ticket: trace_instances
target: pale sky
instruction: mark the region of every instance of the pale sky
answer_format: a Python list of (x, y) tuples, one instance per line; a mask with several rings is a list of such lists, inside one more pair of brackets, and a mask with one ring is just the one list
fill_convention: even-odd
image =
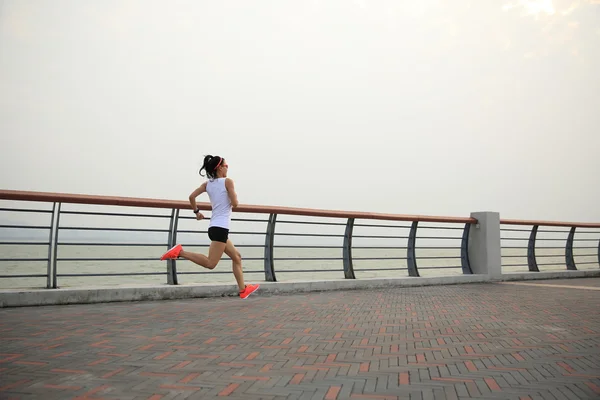
[(466, 216), (473, 211), (497, 211), (506, 218), (600, 222), (600, 1), (546, 0), (413, 0), (253, 0), (203, 1), (193, 0), (0, 0), (0, 188), (186, 200), (203, 179), (197, 174), (205, 153), (226, 157), (241, 203), (411, 214)]

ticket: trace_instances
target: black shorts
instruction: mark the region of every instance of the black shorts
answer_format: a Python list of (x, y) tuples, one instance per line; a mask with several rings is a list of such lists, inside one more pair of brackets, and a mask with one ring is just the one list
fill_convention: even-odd
[(213, 226), (214, 227), (209, 227), (208, 232), (209, 239), (212, 241), (227, 243), (229, 230), (225, 228)]

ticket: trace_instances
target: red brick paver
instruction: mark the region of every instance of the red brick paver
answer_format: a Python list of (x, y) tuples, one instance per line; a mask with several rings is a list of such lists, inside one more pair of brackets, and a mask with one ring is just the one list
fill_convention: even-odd
[(315, 293), (278, 296), (257, 295), (244, 301), (234, 298), (0, 309), (0, 399), (195, 399), (458, 399), (475, 398), (508, 399), (600, 399), (600, 291), (579, 289), (575, 286), (597, 287), (600, 278), (550, 282), (564, 286), (481, 284)]

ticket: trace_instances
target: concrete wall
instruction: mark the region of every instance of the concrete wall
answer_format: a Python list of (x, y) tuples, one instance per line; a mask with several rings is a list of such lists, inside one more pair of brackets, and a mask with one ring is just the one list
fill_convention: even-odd
[[(0, 292), (0, 307), (34, 306), (68, 304), (112, 302), (160, 300), (237, 296), (237, 285), (205, 284), (203, 285), (171, 285), (132, 287), (125, 286), (108, 288), (90, 287), (86, 288), (62, 289), (5, 290)], [(596, 277), (600, 277), (600, 270), (587, 271), (528, 272), (502, 275), (498, 277), (493, 277), (488, 274), (464, 275), (446, 277), (416, 278), (407, 277), (401, 278), (345, 279), (325, 281), (268, 282), (262, 283), (257, 295), (267, 295), (336, 290), (353, 290), (360, 289), (364, 290), (380, 288), (395, 288), (451, 284), (469, 284), (504, 281), (543, 279)]]

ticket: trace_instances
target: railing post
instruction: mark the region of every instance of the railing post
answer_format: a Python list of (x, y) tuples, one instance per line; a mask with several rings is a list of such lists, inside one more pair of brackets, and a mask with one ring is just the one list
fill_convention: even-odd
[(567, 270), (577, 270), (574, 258), (573, 251), (574, 238), (576, 227), (571, 227), (571, 229), (569, 233), (566, 245), (565, 254), (566, 258)]
[(463, 274), (472, 274), (472, 271), (470, 265), (468, 254), (468, 244), (469, 234), (471, 227), (471, 223), (466, 223), (464, 228), (463, 233), (461, 244), (461, 262), (462, 270)]
[(348, 218), (345, 230), (343, 246), (343, 262), (344, 274), (346, 279), (355, 279), (355, 276), (353, 268), (352, 253), (352, 235), (355, 218)]
[(529, 271), (534, 272), (539, 272), (539, 269), (537, 265), (536, 255), (535, 254), (536, 238), (539, 226), (540, 225), (533, 225), (528, 242), (527, 257)]
[[(167, 249), (168, 249), (176, 245), (179, 214), (179, 209), (174, 208), (171, 213), (169, 231)], [(178, 285), (178, 280), (176, 268), (176, 259), (167, 259), (167, 283), (170, 285)]]
[(598, 249), (598, 263), (600, 266), (600, 240), (599, 238)]
[(276, 282), (276, 278), (274, 269), (273, 250), (274, 244), (275, 226), (277, 214), (273, 213), (269, 217), (267, 228), (265, 241), (264, 262), (265, 277), (266, 281)]
[(46, 288), (52, 288), (52, 266), (54, 242), (56, 232), (55, 231), (57, 212), (57, 203), (54, 201), (53, 205), (50, 224), (49, 238), (48, 247), (47, 275), (47, 281)]
[(55, 203), (56, 207), (53, 211), (53, 219), (56, 218), (54, 224), (53, 222), (52, 231), (54, 233), (51, 233), (53, 240), (51, 241), (52, 245), (52, 263), (51, 261), (52, 288), (57, 288), (57, 253), (59, 237), (59, 224), (60, 220), (61, 202)]
[(407, 250), (407, 264), (409, 276), (414, 277), (420, 277), (418, 270), (416, 260), (416, 238), (418, 221), (413, 221), (409, 235)]
[(471, 227), (469, 234), (469, 261), (473, 274), (486, 276), (490, 279), (496, 279), (502, 275), (501, 241), (500, 234), (500, 220), (499, 213), (495, 212), (472, 212), (471, 217), (477, 220), (476, 226)]

